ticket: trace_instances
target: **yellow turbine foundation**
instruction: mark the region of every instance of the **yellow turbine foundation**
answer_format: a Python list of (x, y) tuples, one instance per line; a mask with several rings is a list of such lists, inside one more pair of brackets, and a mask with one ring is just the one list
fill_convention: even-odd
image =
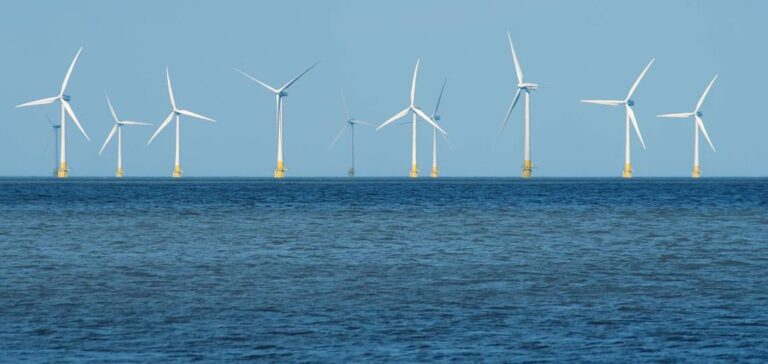
[(67, 178), (68, 174), (68, 170), (66, 162), (61, 162), (57, 171), (57, 177), (60, 178)]
[(180, 178), (182, 175), (182, 171), (180, 165), (175, 165), (172, 175), (173, 178)]
[(413, 164), (411, 168), (409, 173), (409, 177), (413, 178), (417, 178), (419, 174), (419, 172), (418, 168), (416, 164)]
[(284, 164), (282, 161), (278, 161), (277, 164), (276, 168), (274, 172), (274, 178), (279, 179), (281, 179), (285, 177), (285, 173), (286, 169), (284, 168)]
[(437, 178), (439, 174), (438, 168), (436, 166), (432, 168), (430, 175), (433, 178)]
[(632, 178), (632, 170), (631, 165), (630, 163), (626, 163), (624, 167), (624, 169), (622, 173), (622, 177), (626, 179)]
[(532, 176), (532, 161), (530, 160), (524, 160), (524, 165), (522, 171), (522, 178), (531, 178)]
[(701, 173), (700, 168), (697, 164), (696, 166), (694, 166), (692, 173), (692, 178), (699, 178), (701, 177)]
[(124, 177), (124, 172), (123, 168), (118, 168), (116, 172), (116, 176), (117, 178), (121, 178)]

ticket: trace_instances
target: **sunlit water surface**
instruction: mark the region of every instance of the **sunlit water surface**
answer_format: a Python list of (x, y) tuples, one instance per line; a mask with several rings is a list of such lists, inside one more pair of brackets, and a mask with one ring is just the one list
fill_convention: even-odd
[(366, 362), (387, 361), (646, 361), (768, 361), (768, 179), (639, 179), (628, 181), (613, 179), (450, 179), (413, 181), (397, 179), (291, 179), (279, 182), (265, 179), (211, 179), (172, 181), (166, 179), (84, 180), (0, 179), (0, 361), (129, 361), (248, 360)]

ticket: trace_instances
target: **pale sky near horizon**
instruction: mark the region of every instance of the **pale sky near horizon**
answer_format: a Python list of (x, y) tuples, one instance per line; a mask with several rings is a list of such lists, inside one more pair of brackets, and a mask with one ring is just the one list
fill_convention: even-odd
[[(275, 166), (276, 143), (274, 96), (232, 70), (237, 67), (277, 87), (316, 61), (322, 62), (291, 88), (285, 106), (285, 158), (289, 176), (344, 176), (349, 165), (349, 137), (328, 148), (345, 118), (340, 95), (343, 88), (352, 116), (378, 124), (407, 106), (411, 75), (417, 58), (421, 60), (415, 103), (430, 112), (444, 78), (448, 79), (440, 114), (453, 149), (439, 143), (440, 168), (443, 176), (519, 176), (522, 162), (523, 104), (519, 104), (501, 138), (496, 134), (515, 91), (515, 74), (505, 34), (510, 30), (527, 80), (543, 85), (532, 94), (532, 145), (536, 176), (620, 176), (624, 155), (624, 110), (578, 102), (584, 98), (621, 99), (650, 58), (657, 59), (632, 99), (648, 150), (632, 135), (632, 157), (637, 176), (690, 176), (693, 154), (693, 120), (658, 119), (656, 114), (691, 111), (712, 76), (720, 74), (704, 106), (704, 121), (718, 152), (711, 151), (702, 138), (701, 161), (703, 176), (768, 176), (768, 144), (762, 142), (768, 133), (768, 118), (762, 109), (768, 83), (768, 50), (766, 46), (768, 1), (436, 1), (68, 1), (4, 1), (0, 14), (0, 36), (4, 52), (0, 93), (0, 176), (50, 176), (53, 166), (51, 131), (40, 110), (58, 120), (58, 106), (16, 109), (16, 104), (56, 95), (69, 63), (80, 45), (85, 47), (70, 81), (71, 104), (92, 140), (88, 143), (71, 123), (67, 125), (68, 159), (72, 176), (113, 176), (116, 163), (116, 142), (97, 154), (113, 123), (103, 95), (108, 92), (121, 118), (155, 123), (154, 127), (124, 128), (124, 165), (127, 176), (169, 176), (173, 167), (173, 128), (168, 128), (148, 147), (145, 142), (170, 110), (165, 83), (165, 66), (170, 67), (178, 106), (218, 119), (216, 125), (192, 119), (182, 120), (182, 165), (186, 176), (271, 176)], [(394, 126), (377, 131), (361, 127), (356, 130), (357, 169), (360, 176), (406, 176), (410, 165), (410, 127)], [(431, 130), (420, 122), (418, 137), (421, 175), (428, 176), (431, 163)]]

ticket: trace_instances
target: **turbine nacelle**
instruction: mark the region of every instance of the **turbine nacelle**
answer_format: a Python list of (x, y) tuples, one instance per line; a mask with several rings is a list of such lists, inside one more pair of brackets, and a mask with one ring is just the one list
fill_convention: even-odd
[(635, 104), (634, 100), (630, 99), (626, 101), (626, 104), (631, 107), (632, 106), (636, 105)]
[(434, 115), (433, 118), (436, 122), (437, 121), (441, 120), (441, 117), (438, 115)]
[(277, 94), (281, 97), (285, 97), (288, 96), (288, 93), (285, 91), (281, 91)]
[(703, 112), (702, 111), (698, 111), (694, 114), (697, 116), (701, 118), (703, 116)]
[(68, 102), (72, 99), (71, 98), (70, 96), (65, 94), (61, 96), (61, 99)]

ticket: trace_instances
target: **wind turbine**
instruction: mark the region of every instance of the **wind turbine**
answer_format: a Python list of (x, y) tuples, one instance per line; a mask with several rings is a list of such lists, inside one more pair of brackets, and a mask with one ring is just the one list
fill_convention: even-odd
[[(48, 114), (41, 110), (41, 112), (50, 126), (51, 126), (53, 132), (52, 137), (54, 145), (53, 152), (53, 161), (54, 163), (53, 174), (54, 178), (57, 174), (59, 159), (59, 135), (60, 125), (53, 122), (48, 115)], [(47, 145), (46, 148), (47, 151)]]
[(100, 156), (103, 151), (115, 134), (117, 133), (117, 153), (118, 151), (116, 177), (121, 179), (124, 175), (124, 171), (122, 165), (122, 127), (126, 125), (144, 125), (148, 126), (153, 124), (118, 119), (117, 115), (108, 96), (105, 95), (109, 108), (115, 122), (115, 123), (107, 137), (99, 153)]
[(175, 165), (172, 173), (172, 177), (177, 178), (181, 177), (182, 171), (180, 164), (180, 115), (187, 116), (211, 122), (215, 122), (215, 120), (199, 114), (183, 109), (179, 109), (176, 104), (173, 92), (168, 68), (166, 68), (167, 84), (172, 110), (148, 141), (147, 145), (149, 145), (162, 130), (175, 118), (176, 135), (175, 144)]
[[(433, 178), (437, 178), (439, 173), (438, 169), (437, 160), (437, 128), (433, 126), (432, 150), (433, 154), (432, 163), (433, 161), (432, 168), (430, 175)], [(433, 112), (431, 118), (436, 122), (440, 120), (440, 116), (437, 114), (440, 103), (447, 80), (446, 78), (443, 84)], [(447, 137), (443, 134), (441, 134), (447, 143)]]
[(355, 162), (354, 129), (355, 125), (362, 125), (374, 127), (376, 126), (372, 124), (355, 118), (352, 118), (349, 112), (344, 95), (342, 92), (342, 100), (344, 108), (346, 115), (346, 119), (342, 127), (333, 140), (330, 146), (332, 147), (337, 143), (347, 130), (349, 130), (351, 138), (351, 166), (348, 171), (348, 177), (355, 177)]
[(412, 153), (411, 168), (409, 173), (409, 177), (414, 178), (418, 177), (419, 170), (418, 170), (416, 154), (416, 126), (417, 116), (421, 118), (425, 121), (430, 124), (442, 133), (448, 134), (439, 126), (417, 106), (415, 104), (415, 98), (416, 82), (419, 65), (419, 60), (417, 59), (416, 65), (414, 70), (410, 95), (410, 102), (409, 106), (382, 123), (376, 130), (378, 130), (411, 113), (412, 117)]
[(66, 115), (68, 115), (79, 129), (87, 140), (91, 141), (79, 122), (70, 105), (71, 97), (65, 93), (71, 75), (76, 62), (84, 47), (80, 47), (73, 60), (67, 72), (58, 95), (51, 97), (37, 100), (15, 106), (17, 108), (50, 104), (59, 101), (61, 105), (60, 138), (61, 138), (60, 147), (60, 156), (58, 169), (56, 175), (60, 178), (66, 178), (68, 174), (68, 167), (66, 161)]
[(319, 63), (319, 61), (313, 64), (301, 73), (279, 88), (272, 87), (238, 69), (234, 70), (256, 82), (275, 94), (276, 100), (277, 148), (277, 165), (274, 174), (274, 178), (284, 178), (286, 169), (284, 164), (283, 155), (283, 100), (288, 94), (286, 91), (290, 86)]
[(539, 85), (534, 83), (528, 83), (524, 82), (522, 70), (511, 39), (511, 35), (508, 31), (508, 38), (517, 78), (518, 82), (517, 87), (517, 91), (509, 108), (505, 118), (499, 130), (499, 134), (503, 131), (514, 108), (519, 99), (521, 93), (525, 93), (525, 112), (524, 135), (524, 160), (522, 172), (522, 178), (530, 178), (532, 175), (532, 166), (530, 142), (530, 91), (538, 89)]
[(704, 101), (706, 97), (718, 76), (716, 74), (708, 85), (698, 101), (693, 112), (683, 113), (675, 113), (658, 115), (658, 117), (669, 118), (686, 118), (693, 117), (694, 119), (695, 132), (694, 139), (694, 163), (692, 175), (693, 178), (699, 178), (701, 174), (699, 163), (699, 129), (701, 131), (712, 149), (712, 150), (716, 152), (715, 148), (707, 132), (702, 119), (703, 114), (701, 110)]
[(581, 102), (602, 105), (615, 106), (624, 105), (626, 114), (625, 150), (625, 162), (622, 174), (622, 178), (631, 178), (633, 170), (632, 170), (630, 158), (630, 121), (644, 149), (646, 149), (643, 138), (640, 132), (636, 116), (633, 109), (635, 102), (631, 98), (637, 87), (644, 76), (656, 59), (652, 59), (643, 70), (630, 89), (625, 99), (621, 100), (581, 100)]

